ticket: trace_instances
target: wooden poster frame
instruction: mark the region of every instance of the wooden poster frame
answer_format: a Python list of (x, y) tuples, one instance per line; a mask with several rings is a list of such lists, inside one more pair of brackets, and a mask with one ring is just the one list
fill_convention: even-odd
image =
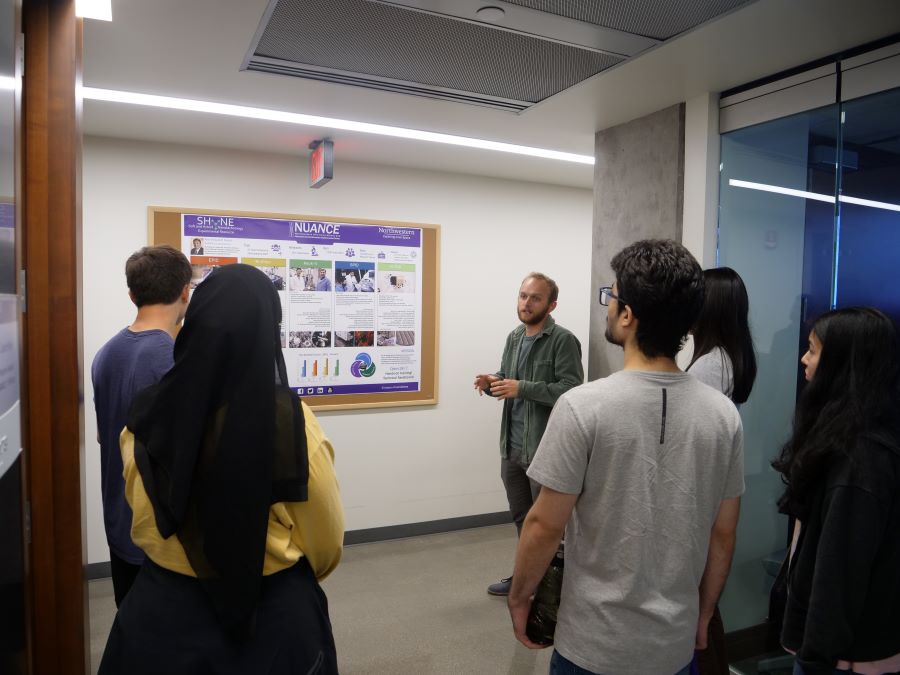
[(168, 244), (182, 251), (181, 221), (184, 214), (191, 214), (309, 221), (418, 228), (422, 230), (422, 289), (421, 379), (419, 392), (406, 392), (315, 396), (304, 399), (313, 410), (340, 410), (429, 405), (435, 405), (438, 401), (439, 295), (440, 225), (430, 224), (312, 215), (188, 208), (148, 206), (148, 239), (153, 245)]

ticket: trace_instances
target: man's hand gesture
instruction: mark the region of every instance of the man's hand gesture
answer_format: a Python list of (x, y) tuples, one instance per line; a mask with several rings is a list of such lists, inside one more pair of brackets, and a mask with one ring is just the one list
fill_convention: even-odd
[(500, 380), (496, 375), (490, 374), (479, 374), (475, 376), (474, 384), (474, 388), (482, 395), (489, 390), (492, 384)]
[(514, 399), (518, 397), (519, 387), (519, 381), (511, 379), (497, 379), (491, 384), (490, 389), (491, 395), (496, 398), (501, 400), (506, 399)]

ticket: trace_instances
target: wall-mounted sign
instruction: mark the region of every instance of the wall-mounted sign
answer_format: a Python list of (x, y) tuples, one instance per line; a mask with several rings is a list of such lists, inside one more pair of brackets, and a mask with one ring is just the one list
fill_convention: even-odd
[(312, 150), (310, 157), (310, 180), (309, 184), (311, 188), (318, 188), (330, 181), (333, 177), (333, 142), (329, 140), (323, 140), (321, 141), (315, 141), (309, 145)]

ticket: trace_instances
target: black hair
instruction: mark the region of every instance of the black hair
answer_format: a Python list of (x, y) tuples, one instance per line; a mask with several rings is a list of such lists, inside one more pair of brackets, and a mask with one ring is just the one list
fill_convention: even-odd
[(694, 350), (690, 368), (697, 359), (718, 347), (723, 349), (731, 361), (733, 380), (732, 400), (736, 403), (744, 403), (749, 397), (757, 372), (757, 367), (752, 338), (748, 322), (749, 302), (745, 285), (737, 272), (728, 267), (704, 270), (705, 298), (699, 317), (693, 328)]
[(811, 491), (838, 457), (852, 456), (861, 439), (877, 437), (887, 430), (896, 435), (897, 411), (900, 401), (900, 357), (896, 329), (891, 319), (875, 308), (853, 307), (827, 312), (814, 322), (812, 330), (822, 346), (815, 372), (799, 398), (794, 416), (792, 436), (772, 465), (781, 474), (787, 488), (779, 503), (782, 510), (802, 518), (809, 505)]
[(611, 266), (615, 274), (618, 295), (621, 299), (618, 303), (619, 314), (629, 305), (638, 322), (636, 337), (638, 347), (645, 356), (651, 358), (662, 356), (673, 359), (681, 347), (688, 332), (695, 323), (703, 304), (704, 281), (701, 267), (691, 253), (682, 245), (672, 240), (643, 240), (631, 244), (613, 257)]
[(145, 305), (170, 304), (176, 301), (191, 278), (191, 265), (183, 253), (168, 245), (144, 247), (132, 254), (128, 259), (125, 266), (127, 285), (135, 303), (139, 308)]

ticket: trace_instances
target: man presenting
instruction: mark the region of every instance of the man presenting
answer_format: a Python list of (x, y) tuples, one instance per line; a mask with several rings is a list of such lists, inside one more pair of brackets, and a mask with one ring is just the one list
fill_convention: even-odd
[[(518, 294), (517, 313), (521, 324), (508, 335), (502, 356), (500, 372), (476, 375), (474, 385), (477, 390), (504, 401), (500, 437), (501, 475), (506, 491), (511, 515), (520, 535), (526, 514), (533, 504), (540, 486), (528, 478), (526, 472), (539, 444), (554, 404), (563, 393), (584, 382), (580, 343), (571, 332), (556, 324), (550, 314), (557, 307), (558, 285), (545, 274), (530, 273), (523, 281)], [(508, 595), (512, 578), (506, 578), (488, 586), (488, 593), (495, 595)]]
[(137, 315), (133, 323), (109, 340), (96, 355), (91, 370), (101, 456), (101, 486), (106, 534), (110, 551), (111, 570), (116, 606), (120, 605), (140, 568), (145, 555), (131, 540), (132, 512), (124, 496), (123, 467), (118, 437), (125, 426), (128, 412), (135, 393), (156, 383), (172, 367), (174, 338), (178, 327), (184, 317), (188, 301), (191, 266), (184, 254), (169, 246), (143, 247), (130, 256), (125, 267), (129, 296), (137, 307)]
[(524, 631), (532, 595), (557, 548), (562, 532), (566, 532), (565, 571), (550, 672), (637, 675), (687, 673), (695, 649), (705, 649), (707, 626), (729, 571), (743, 485), (743, 437), (740, 417), (730, 399), (678, 369), (674, 358), (703, 303), (703, 278), (699, 264), (684, 247), (672, 241), (647, 240), (630, 245), (612, 259), (615, 285), (601, 289), (600, 303), (608, 306), (606, 339), (624, 349), (624, 370), (574, 389), (559, 400), (527, 475), (543, 486), (522, 530), (508, 602), (516, 638), (533, 648)]

